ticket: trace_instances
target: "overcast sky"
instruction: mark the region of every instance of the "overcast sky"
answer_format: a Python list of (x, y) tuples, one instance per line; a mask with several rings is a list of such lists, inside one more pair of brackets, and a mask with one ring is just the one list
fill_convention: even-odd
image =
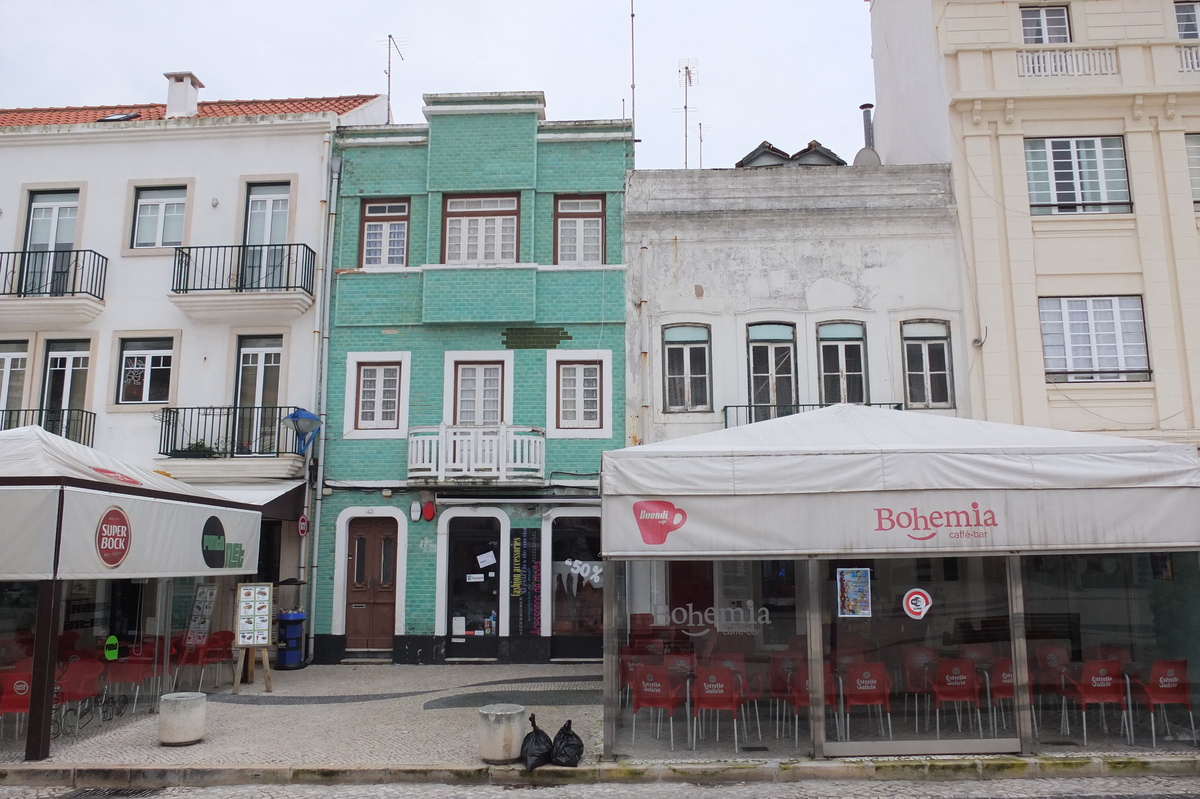
[[(392, 96), (395, 122), (422, 122), (420, 94), (434, 92), (538, 90), (546, 92), (548, 120), (615, 118), (630, 110), (630, 0), (191, 0), (0, 0), (0, 108), (165, 102), (165, 72), (191, 70), (206, 84), (200, 99), (256, 99), (386, 92), (387, 34), (403, 40), (404, 61), (393, 60)], [(689, 93), (690, 168), (699, 166), (698, 124), (704, 124), (704, 167), (729, 167), (764, 140), (793, 153), (815, 138), (849, 161), (862, 145), (861, 103), (873, 101), (867, 2), (856, 0), (635, 0), (638, 168), (682, 168), (684, 161), (683, 91), (678, 76), (680, 59), (698, 60), (698, 85)]]

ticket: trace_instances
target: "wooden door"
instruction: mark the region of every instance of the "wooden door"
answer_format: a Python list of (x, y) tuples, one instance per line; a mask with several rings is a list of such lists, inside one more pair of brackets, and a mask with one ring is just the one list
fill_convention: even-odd
[(396, 580), (397, 564), (397, 525), (394, 519), (356, 518), (351, 520), (349, 530), (347, 576), (346, 649), (392, 650), (395, 631)]

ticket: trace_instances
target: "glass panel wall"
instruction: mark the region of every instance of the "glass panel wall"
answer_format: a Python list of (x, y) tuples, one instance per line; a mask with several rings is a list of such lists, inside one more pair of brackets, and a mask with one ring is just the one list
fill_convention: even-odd
[(1200, 660), (1200, 615), (1195, 611), (1200, 583), (1200, 563), (1195, 552), (1168, 553), (1122, 553), (1026, 556), (1022, 561), (1029, 666), (1038, 744), (1043, 753), (1084, 749), (1099, 752), (1149, 747), (1195, 751), (1191, 679)]
[(34, 646), (34, 632), (37, 614), (37, 582), (0, 582), (0, 762), (17, 762), (24, 757), (32, 673), (32, 658)]
[(1012, 711), (1013, 676), (1006, 565), (1002, 557), (938, 557), (930, 558), (887, 558), (822, 561), (822, 649), (832, 667), (830, 704), (835, 706), (837, 722), (825, 751), (832, 754), (908, 752), (902, 745), (921, 741), (914, 751), (1014, 751), (1019, 748)]

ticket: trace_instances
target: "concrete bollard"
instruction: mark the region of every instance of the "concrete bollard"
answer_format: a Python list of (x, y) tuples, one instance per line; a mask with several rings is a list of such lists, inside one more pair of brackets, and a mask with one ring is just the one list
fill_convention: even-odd
[(481, 758), (488, 763), (498, 764), (514, 762), (519, 759), (521, 746), (524, 736), (524, 727), (525, 707), (517, 704), (493, 704), (479, 708), (478, 737)]
[(183, 746), (197, 743), (204, 737), (206, 717), (206, 694), (199, 692), (181, 692), (166, 694), (161, 697), (159, 709), (159, 741), (162, 746)]

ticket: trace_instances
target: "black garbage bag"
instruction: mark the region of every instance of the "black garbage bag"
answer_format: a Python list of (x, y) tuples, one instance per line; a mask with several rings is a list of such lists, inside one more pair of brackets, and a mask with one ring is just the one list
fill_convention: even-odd
[(525, 737), (522, 743), (520, 754), (521, 759), (527, 770), (532, 770), (551, 762), (553, 744), (548, 734), (537, 726), (535, 719), (535, 714), (531, 714), (529, 720), (533, 728)]
[(553, 741), (551, 762), (555, 765), (569, 767), (577, 767), (583, 755), (584, 745), (580, 737), (571, 730), (572, 720), (568, 720), (557, 733)]

